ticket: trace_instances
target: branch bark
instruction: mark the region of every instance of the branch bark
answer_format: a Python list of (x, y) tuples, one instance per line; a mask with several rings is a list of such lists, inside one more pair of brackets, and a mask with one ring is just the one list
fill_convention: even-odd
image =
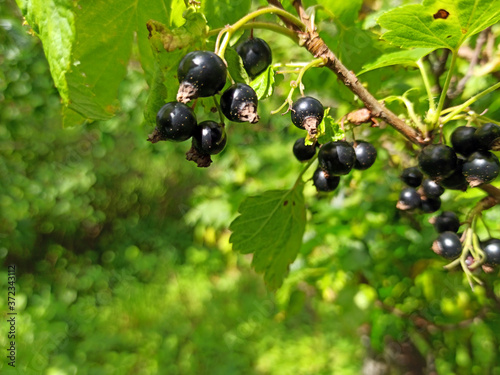
[[(429, 143), (430, 139), (423, 136), (420, 131), (410, 126), (376, 99), (361, 83), (354, 73), (346, 68), (342, 63), (328, 47), (316, 31), (305, 11), (303, 8), (301, 1), (295, 0), (293, 4), (296, 9), (300, 19), (307, 27), (305, 33), (285, 19), (281, 18), (287, 27), (297, 33), (301, 45), (309, 51), (315, 57), (322, 58), (325, 62), (325, 66), (332, 70), (343, 83), (348, 88), (357, 95), (374, 117), (384, 120), (413, 143), (421, 147)], [(268, 0), (268, 4), (284, 9), (278, 0)]]

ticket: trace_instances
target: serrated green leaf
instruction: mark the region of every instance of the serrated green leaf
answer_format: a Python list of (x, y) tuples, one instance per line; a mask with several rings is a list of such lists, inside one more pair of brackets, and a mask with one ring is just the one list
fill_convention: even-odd
[(156, 72), (154, 76), (151, 84), (149, 93), (144, 111), (144, 121), (146, 125), (152, 126), (156, 126), (156, 115), (159, 110), (165, 103), (165, 99), (167, 96), (167, 90), (164, 84), (164, 78), (163, 71), (157, 63), (156, 65)]
[(359, 12), (363, 3), (363, 0), (340, 1), (336, 0), (325, 0), (320, 3), (324, 8), (333, 14), (342, 24), (347, 25), (353, 24), (358, 18)]
[(242, 83), (249, 84), (249, 78), (247, 73), (244, 68), (243, 62), (241, 58), (236, 51), (232, 48), (227, 48), (224, 57), (228, 65), (228, 71), (234, 81), (238, 83)]
[(331, 141), (335, 141), (340, 140), (345, 138), (345, 133), (342, 129), (339, 123), (338, 123), (329, 115), (325, 114), (323, 120), (320, 124), (318, 128), (318, 135), (317, 139), (320, 144), (324, 144)]
[(264, 273), (264, 279), (269, 288), (276, 289), (281, 286), (284, 278), (288, 272), (288, 267), (295, 259), (301, 246), (306, 220), (303, 192), (303, 185), (301, 184), (290, 190), (275, 190), (266, 192), (259, 196), (250, 197), (244, 200), (239, 209), (240, 215), (232, 223), (229, 229), (233, 232), (230, 238), (234, 250), (244, 254), (253, 253), (252, 265), (257, 272)]
[(467, 38), (500, 21), (500, 0), (487, 1), (483, 0), (424, 0), (423, 4), (409, 5), (397, 8), (382, 15), (378, 21), (381, 26), (389, 30), (382, 37), (388, 41), (405, 48), (446, 48), (456, 51)]
[(254, 89), (257, 95), (259, 100), (269, 97), (273, 94), (275, 81), (275, 72), (271, 64), (266, 70), (259, 75), (252, 81), (250, 82), (250, 86)]
[(71, 69), (71, 51), (75, 35), (74, 25), (73, 0), (60, 1), (50, 0), (16, 0), (27, 22), (35, 33), (42, 41), (45, 54), (47, 58), (55, 85), (58, 89), (64, 104), (69, 101), (68, 85), (64, 74)]
[(397, 51), (388, 53), (382, 55), (374, 61), (363, 66), (363, 69), (357, 74), (359, 75), (377, 69), (389, 66), (398, 65), (413, 66), (417, 66), (416, 62), (423, 57), (430, 53), (435, 49), (427, 48), (415, 48), (417, 49)]

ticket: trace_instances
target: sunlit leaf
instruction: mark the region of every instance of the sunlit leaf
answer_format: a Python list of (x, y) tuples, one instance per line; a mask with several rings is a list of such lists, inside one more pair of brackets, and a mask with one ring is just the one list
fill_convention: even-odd
[(404, 50), (387, 53), (382, 55), (374, 61), (363, 66), (363, 69), (357, 74), (359, 75), (377, 69), (385, 67), (394, 65), (417, 66), (416, 62), (423, 57), (429, 54), (434, 49), (426, 48), (418, 48), (411, 50)]
[(232, 223), (230, 228), (233, 232), (230, 239), (234, 250), (245, 254), (253, 253), (253, 259), (252, 264), (256, 271), (263, 273), (265, 281), (272, 290), (280, 287), (288, 271), (289, 265), (295, 260), (301, 245), (306, 221), (304, 199), (302, 193), (303, 185), (299, 185), (290, 190), (279, 190), (269, 191), (259, 196), (250, 197), (244, 200), (239, 209), (240, 215)]
[(382, 37), (388, 41), (405, 48), (447, 48), (454, 51), (469, 37), (500, 21), (500, 0), (485, 1), (481, 0), (425, 0), (422, 4), (402, 6), (384, 14), (377, 20), (381, 26), (388, 30)]

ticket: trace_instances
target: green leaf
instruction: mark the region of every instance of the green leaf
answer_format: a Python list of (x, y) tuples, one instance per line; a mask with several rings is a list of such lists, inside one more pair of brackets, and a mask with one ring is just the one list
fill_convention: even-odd
[(236, 51), (232, 48), (227, 48), (225, 52), (224, 57), (227, 63), (229, 73), (234, 81), (238, 83), (242, 83), (249, 84), (249, 78), (247, 73), (244, 68), (243, 62), (241, 58)]
[(323, 120), (320, 124), (318, 128), (318, 136), (317, 138), (319, 143), (322, 144), (332, 141), (342, 140), (345, 136), (345, 132), (342, 129), (339, 123), (336, 122), (332, 117), (328, 115), (329, 107), (325, 112)]
[(164, 77), (163, 72), (158, 64), (156, 66), (156, 72), (153, 78), (152, 83), (150, 87), (149, 95), (146, 102), (146, 106), (144, 110), (144, 120), (146, 125), (152, 126), (156, 126), (156, 115), (159, 110), (165, 103), (165, 99), (167, 96), (167, 90), (164, 84)]
[(232, 223), (230, 228), (233, 233), (230, 238), (234, 250), (245, 254), (254, 253), (252, 264), (256, 271), (264, 274), (264, 279), (269, 288), (276, 289), (281, 286), (284, 278), (288, 272), (288, 267), (295, 259), (301, 246), (306, 220), (305, 207), (303, 195), (303, 185), (301, 184), (289, 190), (275, 190), (266, 192), (259, 196), (249, 197), (243, 201), (239, 209), (240, 215)]
[(250, 82), (250, 86), (254, 89), (257, 95), (259, 100), (264, 99), (271, 96), (274, 90), (275, 76), (275, 72), (271, 64), (269, 67), (252, 81)]
[(467, 38), (500, 21), (500, 0), (487, 1), (483, 0), (424, 0), (423, 4), (402, 6), (384, 14), (377, 20), (381, 26), (389, 30), (383, 36), (387, 41), (405, 48), (446, 48), (456, 51)]
[(389, 66), (398, 65), (417, 66), (416, 62), (420, 59), (432, 52), (435, 49), (425, 48), (415, 48), (417, 49), (397, 51), (388, 53), (382, 55), (374, 61), (363, 66), (363, 69), (357, 74), (359, 75), (377, 69)]
[(43, 44), (44, 51), (48, 61), (54, 82), (60, 93), (63, 103), (68, 103), (69, 99), (68, 86), (65, 75), (71, 68), (71, 50), (75, 35), (74, 25), (73, 0), (16, 0), (18, 5), (21, 9), (26, 21), (41, 40)]
[(240, 0), (236, 1), (232, 0), (203, 0), (201, 3), (201, 10), (206, 16), (210, 28), (220, 28), (235, 22), (249, 13), (252, 1), (250, 0)]

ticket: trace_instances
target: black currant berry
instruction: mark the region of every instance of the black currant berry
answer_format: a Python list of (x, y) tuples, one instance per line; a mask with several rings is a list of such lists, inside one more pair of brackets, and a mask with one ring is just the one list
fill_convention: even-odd
[(463, 166), (462, 172), (470, 186), (474, 187), (491, 182), (496, 179), (500, 171), (500, 163), (497, 157), (493, 154), (487, 151), (479, 151), (471, 154)]
[(219, 92), (224, 86), (226, 82), (227, 70), (225, 63), (219, 56), (212, 52), (208, 51), (194, 51), (185, 55), (178, 66), (177, 74), (180, 85), (177, 95), (178, 102), (186, 103), (198, 97), (206, 97), (211, 96)]
[(463, 165), (465, 160), (461, 158), (457, 158), (457, 165), (454, 172), (449, 176), (441, 180), (439, 183), (442, 186), (446, 189), (466, 191), (469, 186), (462, 172)]
[(434, 181), (429, 179), (425, 179), (422, 184), (422, 189), (425, 196), (429, 198), (437, 198), (441, 196), (444, 192), (444, 188)]
[(411, 210), (416, 209), (421, 207), (421, 196), (413, 187), (409, 187), (402, 190), (400, 194), (398, 202), (396, 206), (397, 209), (406, 211), (407, 210)]
[(255, 77), (266, 70), (272, 62), (272, 53), (268, 44), (263, 40), (259, 38), (248, 39), (248, 40), (237, 46), (236, 50), (243, 62), (246, 71), (251, 78)]
[(454, 212), (448, 211), (443, 211), (441, 214), (429, 220), (434, 227), (437, 232), (440, 233), (448, 231), (453, 232), (458, 232), (460, 224), (458, 217)]
[(313, 175), (313, 182), (318, 192), (330, 192), (334, 190), (338, 187), (340, 180), (340, 176), (330, 175), (325, 171), (320, 168), (317, 168)]
[(447, 259), (454, 259), (461, 255), (462, 249), (462, 245), (460, 239), (456, 233), (447, 231), (440, 234), (434, 242), (432, 246), (432, 250), (437, 254)]
[(225, 130), (223, 125), (218, 123), (214, 121), (204, 121), (199, 123), (193, 135), (193, 146), (201, 153), (205, 154), (214, 155), (220, 153), (224, 148), (226, 144), (227, 139)]
[(404, 169), (400, 176), (400, 179), (407, 185), (415, 188), (421, 185), (423, 179), (423, 175), (421, 171), (416, 167), (410, 167), (405, 169)]
[(353, 167), (356, 160), (356, 154), (354, 148), (348, 143), (344, 141), (338, 141), (334, 142), (329, 142), (321, 146), (318, 155), (319, 165), (331, 175), (344, 175), (349, 173)]
[(220, 101), (221, 110), (228, 119), (235, 122), (246, 122), (255, 123), (259, 121), (259, 117), (257, 113), (258, 97), (252, 87), (242, 83), (236, 83), (227, 89), (222, 95)]
[(157, 112), (156, 121), (157, 126), (154, 133), (150, 137), (148, 140), (154, 143), (160, 140), (184, 141), (190, 138), (196, 129), (197, 125), (196, 117), (191, 108), (182, 103), (176, 102), (168, 102)]
[(420, 170), (434, 180), (446, 178), (454, 172), (457, 162), (457, 157), (453, 149), (447, 146), (439, 144), (431, 144), (422, 149), (418, 157), (418, 162)]
[(485, 123), (482, 127), (478, 128), (475, 134), (477, 142), (478, 142), (479, 146), (482, 150), (487, 150), (498, 147), (500, 142), (500, 126), (493, 123)]
[(317, 127), (321, 122), (323, 118), (324, 114), (324, 110), (323, 106), (320, 101), (314, 98), (306, 96), (300, 98), (294, 102), (291, 111), (291, 115), (292, 123), (299, 128), (307, 130), (309, 134), (314, 135), (317, 133)]
[(489, 265), (496, 265), (500, 264), (500, 239), (492, 238), (481, 244), (481, 247), (484, 252), (486, 256), (486, 260), (485, 263)]
[(376, 159), (377, 155), (377, 151), (375, 147), (371, 143), (364, 141), (356, 141), (354, 144), (354, 148), (356, 156), (356, 160), (354, 166), (355, 169), (361, 170), (365, 170), (373, 165)]
[(476, 128), (467, 126), (461, 126), (456, 128), (453, 132), (451, 136), (451, 141), (454, 151), (466, 157), (479, 149), (479, 144), (475, 136)]
[(295, 142), (293, 146), (293, 153), (297, 159), (298, 161), (302, 162), (310, 160), (316, 153), (316, 148), (314, 144), (312, 145), (305, 145), (305, 138), (300, 138), (295, 141)]
[(439, 197), (435, 198), (427, 197), (423, 196), (425, 197), (421, 197), (421, 208), (422, 212), (427, 213), (431, 213), (435, 212), (439, 210), (441, 206), (441, 201)]

